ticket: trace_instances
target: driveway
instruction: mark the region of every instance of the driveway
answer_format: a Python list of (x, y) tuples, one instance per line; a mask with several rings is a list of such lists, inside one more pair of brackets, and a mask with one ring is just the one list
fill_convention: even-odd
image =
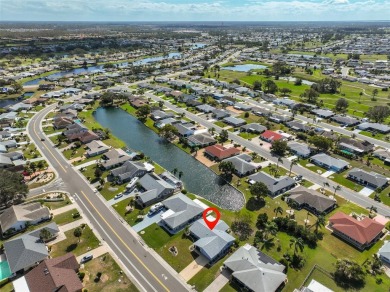
[(326, 178), (330, 176), (336, 172), (332, 171), (326, 171), (325, 173), (321, 174), (321, 176)]
[(135, 225), (132, 227), (134, 231), (139, 232), (146, 228), (155, 223), (158, 223), (161, 219), (160, 215), (166, 211), (167, 210), (163, 209), (156, 213), (151, 216), (145, 215), (144, 220), (139, 223)]
[(366, 197), (369, 197), (374, 191), (373, 189), (366, 187), (365, 187), (358, 193)]
[[(186, 281), (188, 281), (193, 277), (202, 269), (209, 263), (208, 259), (202, 255), (200, 255), (185, 268), (179, 273), (185, 280)], [(217, 291), (219, 290), (214, 290)]]
[(135, 193), (139, 192), (135, 189), (133, 191), (129, 193), (125, 192), (123, 192), (123, 196), (121, 198), (115, 199), (114, 198), (108, 201), (107, 202), (108, 205), (113, 205), (118, 203), (122, 201), (135, 196)]

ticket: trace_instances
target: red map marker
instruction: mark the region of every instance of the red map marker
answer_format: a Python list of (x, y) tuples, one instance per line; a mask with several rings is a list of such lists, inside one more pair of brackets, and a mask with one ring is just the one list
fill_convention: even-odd
[[(218, 209), (212, 207), (208, 207), (210, 208), (205, 209), (203, 213), (203, 220), (204, 220), (206, 224), (209, 228), (211, 230), (216, 226), (221, 216), (220, 211), (219, 213)], [(214, 221), (210, 221), (207, 217), (211, 212), (214, 212), (216, 214), (216, 218)]]

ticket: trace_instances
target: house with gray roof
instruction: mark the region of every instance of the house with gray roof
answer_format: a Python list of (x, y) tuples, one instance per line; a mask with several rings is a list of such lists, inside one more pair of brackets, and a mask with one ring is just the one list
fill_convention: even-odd
[(212, 230), (207, 226), (203, 218), (194, 222), (189, 229), (192, 237), (195, 241), (193, 245), (194, 249), (208, 259), (210, 265), (214, 264), (218, 259), (225, 255), (233, 244), (236, 239), (228, 233), (229, 227), (223, 220), (219, 220), (216, 226)]
[(231, 113), (229, 111), (221, 109), (217, 109), (213, 111), (212, 114), (213, 117), (219, 120), (224, 118), (232, 116), (231, 115)]
[(388, 185), (388, 181), (387, 177), (372, 171), (368, 172), (362, 169), (357, 168), (353, 168), (348, 174), (348, 178), (355, 181), (364, 186), (375, 189), (379, 188), (383, 188)]
[(197, 147), (201, 148), (215, 144), (217, 142), (215, 138), (210, 134), (208, 132), (205, 132), (201, 133), (195, 134), (187, 138), (187, 144), (191, 147)]
[(190, 123), (178, 123), (173, 125), (178, 131), (178, 136), (183, 137), (188, 137), (194, 134), (195, 130), (195, 128), (194, 124)]
[(320, 153), (315, 155), (310, 158), (310, 161), (317, 165), (326, 169), (331, 170), (337, 172), (341, 172), (349, 167), (349, 163), (341, 159), (335, 158), (332, 157), (324, 153)]
[(377, 157), (378, 158), (383, 161), (387, 160), (390, 161), (390, 151), (387, 149), (378, 149), (373, 152), (373, 156)]
[(176, 118), (167, 118), (160, 120), (153, 125), (158, 128), (162, 128), (166, 125), (173, 125), (177, 123), (180, 123), (180, 121), (175, 119)]
[(156, 110), (152, 112), (150, 116), (152, 120), (157, 121), (159, 121), (168, 118), (173, 118), (174, 116), (174, 114), (172, 113), (168, 113), (160, 110)]
[(50, 220), (51, 216), (50, 211), (46, 206), (42, 206), (40, 202), (33, 203), (24, 205), (14, 205), (4, 211), (0, 216), (0, 224), (1, 228), (2, 236), (8, 236), (24, 230), (28, 224), (35, 225), (47, 220)]
[(338, 142), (338, 148), (342, 149), (357, 155), (360, 155), (373, 151), (375, 147), (375, 145), (367, 141), (362, 141), (347, 137), (341, 137), (339, 141)]
[(46, 229), (53, 235), (52, 239), (56, 237), (59, 231), (58, 226), (54, 222), (28, 233), (12, 239), (8, 241), (4, 242), (4, 250), (11, 272), (15, 273), (19, 271), (25, 271), (32, 267), (36, 266), (40, 262), (48, 257), (49, 253), (45, 243), (40, 239), (40, 233), (42, 229)]
[(181, 230), (188, 225), (197, 220), (201, 218), (204, 210), (201, 206), (183, 194), (179, 193), (169, 198), (162, 202), (166, 209), (169, 209), (161, 215), (161, 219), (160, 223), (166, 230), (172, 234), (176, 233)]
[(107, 170), (120, 166), (126, 162), (132, 159), (132, 157), (122, 149), (112, 149), (103, 154), (103, 159), (100, 163), (99, 166), (100, 166), (106, 170)]
[(383, 245), (379, 250), (378, 252), (379, 256), (380, 259), (388, 264), (390, 264), (390, 241), (385, 241)]
[(286, 267), (247, 243), (234, 252), (224, 263), (223, 267), (231, 274), (231, 280), (246, 291), (263, 292), (267, 292), (280, 291), (284, 285), (287, 279), (287, 275), (283, 273)]
[(142, 162), (138, 162), (126, 161), (123, 165), (110, 171), (110, 179), (116, 181), (121, 184), (129, 181), (135, 177), (141, 177), (148, 172), (143, 163)]
[(246, 176), (253, 173), (258, 169), (261, 167), (251, 162), (252, 160), (251, 156), (248, 155), (244, 153), (239, 155), (225, 159), (224, 161), (231, 161), (235, 169), (235, 174), (240, 177)]
[(297, 132), (307, 132), (311, 130), (312, 128), (307, 124), (293, 120), (294, 121), (287, 122), (286, 125), (291, 129)]
[(330, 119), (342, 125), (347, 126), (354, 126), (360, 123), (361, 122), (357, 119), (356, 118), (344, 115), (336, 115), (330, 118)]
[(306, 158), (310, 156), (311, 152), (311, 150), (309, 146), (307, 144), (295, 142), (296, 141), (290, 141), (286, 143), (288, 144), (287, 145), (291, 153), (292, 153), (297, 156), (302, 158)]
[(333, 116), (334, 116), (334, 112), (330, 110), (324, 109), (315, 109), (311, 111), (313, 113), (319, 117), (327, 119)]
[(303, 208), (318, 216), (325, 213), (326, 214), (332, 211), (336, 206), (336, 200), (330, 198), (314, 190), (308, 189), (302, 186), (300, 186), (290, 191), (290, 195), (287, 200), (295, 201), (297, 204), (299, 210)]
[(149, 174), (145, 174), (138, 182), (142, 188), (143, 192), (137, 195), (136, 198), (137, 203), (142, 207), (145, 207), (157, 202), (158, 202), (167, 198), (174, 193), (176, 187), (172, 185), (160, 177), (153, 173)]
[(268, 129), (266, 127), (258, 123), (249, 123), (251, 124), (247, 124), (240, 127), (240, 131), (242, 132), (257, 133), (259, 134), (263, 132)]
[(109, 151), (110, 147), (108, 146), (103, 142), (99, 140), (94, 140), (85, 145), (87, 149), (86, 154), (87, 157), (91, 157), (99, 155)]
[(259, 107), (253, 107), (252, 110), (253, 113), (258, 116), (265, 116), (265, 117), (269, 116), (272, 112), (269, 110), (265, 108)]
[(378, 123), (365, 122), (358, 125), (357, 128), (361, 130), (373, 132), (377, 132), (381, 133), (386, 134), (390, 132), (390, 126)]
[(17, 143), (16, 140), (4, 140), (6, 141), (2, 141), (1, 140), (0, 145), (3, 145), (7, 150), (11, 148), (15, 148), (17, 147)]
[(283, 193), (291, 189), (296, 185), (296, 181), (290, 177), (288, 176), (282, 176), (278, 178), (276, 178), (264, 172), (260, 171), (260, 172), (254, 174), (248, 177), (248, 179), (249, 183), (253, 184), (256, 182), (261, 182), (265, 184), (267, 186), (268, 190), (268, 194), (272, 197), (274, 197)]
[(244, 119), (232, 117), (227, 117), (223, 119), (223, 122), (234, 127), (239, 127), (246, 124), (246, 121)]
[(238, 110), (245, 111), (250, 111), (252, 108), (252, 106), (244, 103), (235, 103), (233, 107)]
[(205, 113), (209, 113), (213, 112), (216, 108), (207, 104), (202, 104), (197, 106), (196, 105), (196, 109), (200, 111)]

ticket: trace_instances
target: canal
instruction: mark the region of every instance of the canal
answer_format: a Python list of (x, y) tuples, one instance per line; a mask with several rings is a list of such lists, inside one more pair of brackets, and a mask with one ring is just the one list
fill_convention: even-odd
[(114, 135), (126, 143), (128, 147), (137, 151), (141, 151), (146, 155), (166, 169), (170, 171), (176, 169), (183, 172), (182, 180), (186, 189), (190, 192), (198, 195), (210, 201), (224, 209), (235, 210), (239, 210), (244, 206), (245, 202), (243, 194), (226, 182), (212, 171), (201, 163), (174, 145), (166, 142), (162, 139), (153, 131), (147, 127), (131, 115), (118, 108), (98, 108), (94, 114), (95, 120), (104, 127), (109, 128)]

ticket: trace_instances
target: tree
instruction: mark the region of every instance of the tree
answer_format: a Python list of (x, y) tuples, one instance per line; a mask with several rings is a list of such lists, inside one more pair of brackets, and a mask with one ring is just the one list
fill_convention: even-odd
[(278, 157), (277, 162), (277, 166), (276, 167), (278, 171), (279, 169), (279, 163), (283, 163), (283, 159), (280, 157)]
[(269, 192), (268, 188), (264, 183), (260, 182), (255, 182), (254, 184), (250, 186), (250, 192), (252, 196), (255, 196), (257, 200), (263, 200), (264, 197), (267, 196), (268, 192)]
[(162, 109), (164, 105), (164, 101), (159, 101), (158, 103), (160, 108)]
[(348, 101), (344, 98), (339, 98), (336, 103), (335, 108), (336, 111), (339, 112), (345, 112), (349, 105)]
[(101, 97), (101, 98), (100, 102), (102, 106), (111, 105), (113, 104), (114, 100), (114, 93), (110, 92), (105, 92)]
[(139, 120), (145, 122), (148, 115), (150, 114), (151, 110), (149, 105), (144, 105), (140, 107), (136, 112), (136, 114)]
[(331, 148), (333, 144), (333, 142), (331, 139), (321, 136), (316, 135), (309, 138), (309, 142), (314, 145), (317, 149), (325, 152)]
[(266, 93), (270, 93), (272, 94), (278, 91), (278, 88), (275, 82), (271, 80), (269, 80), (269, 79), (265, 81), (263, 85), (264, 89), (264, 90)]
[(255, 82), (254, 80), (253, 86), (253, 90), (258, 90), (260, 91), (262, 87), (262, 83), (260, 81), (256, 80)]
[(311, 89), (313, 89), (319, 93), (329, 93), (333, 94), (337, 92), (337, 90), (341, 87), (342, 83), (339, 81), (333, 78), (325, 78), (323, 79), (318, 81), (311, 86)]
[(256, 227), (259, 229), (263, 229), (266, 225), (266, 224), (268, 221), (268, 217), (267, 213), (262, 213), (258, 215), (256, 223)]
[(222, 143), (226, 142), (229, 138), (229, 134), (227, 130), (222, 130), (219, 136), (219, 141)]
[(280, 93), (284, 94), (282, 95), (287, 95), (292, 92), (291, 89), (287, 88), (282, 88), (278, 91), (280, 91)]
[(218, 166), (219, 171), (225, 176), (229, 176), (234, 172), (235, 168), (232, 162), (230, 161), (222, 161)]
[(377, 123), (382, 123), (386, 118), (390, 116), (390, 108), (387, 106), (373, 106), (375, 107), (370, 107), (368, 111), (366, 112), (366, 116)]
[(94, 174), (96, 178), (100, 178), (102, 176), (103, 172), (97, 164), (95, 168)]
[(346, 288), (347, 287), (360, 287), (364, 286), (365, 282), (365, 278), (366, 274), (362, 266), (355, 262), (351, 260), (347, 259), (339, 259), (336, 263), (336, 269), (334, 273), (334, 277), (336, 282), (342, 286)]
[(310, 89), (306, 89), (303, 94), (303, 97), (307, 98), (307, 101), (312, 104), (316, 104), (319, 96), (319, 94), (315, 89), (311, 88)]
[(172, 125), (171, 124), (167, 124), (160, 128), (159, 131), (159, 135), (165, 139), (169, 141), (173, 139), (178, 133), (178, 129)]
[(336, 195), (336, 191), (341, 190), (341, 189), (340, 185), (336, 185), (338, 186), (333, 186), (334, 192), (333, 196), (334, 195), (335, 196)]
[(265, 225), (264, 232), (264, 239), (267, 240), (269, 235), (275, 236), (276, 235), (278, 231), (278, 227), (276, 223), (274, 222), (269, 222)]
[(178, 171), (177, 167), (176, 169), (175, 167), (172, 172), (175, 176)]
[(52, 234), (47, 228), (44, 228), (40, 230), (39, 236), (41, 240), (45, 242), (46, 241), (52, 238), (53, 235)]
[(24, 182), (23, 175), (19, 173), (0, 169), (0, 205), (9, 205), (22, 198), (25, 198), (28, 192), (28, 187)]
[(298, 86), (302, 85), (302, 79), (300, 78), (296, 78), (294, 82), (294, 85)]
[(271, 148), (271, 152), (275, 153), (275, 154), (280, 156), (284, 156), (286, 151), (287, 151), (288, 147), (287, 142), (285, 141), (279, 140), (277, 140), (273, 142)]
[(80, 242), (80, 239), (82, 235), (82, 229), (80, 227), (76, 227), (78, 228), (74, 229), (73, 235), (78, 238), (78, 242)]
[(300, 250), (302, 252), (304, 248), (304, 243), (302, 238), (293, 238), (291, 239), (290, 240), (290, 249), (293, 245), (294, 251), (294, 255), (297, 255)]
[(283, 213), (283, 208), (280, 206), (279, 206), (274, 209), (275, 215), (277, 218), (278, 214), (282, 215)]
[(318, 233), (318, 229), (324, 226), (325, 226), (326, 221), (324, 216), (323, 215), (319, 215), (317, 218), (316, 222), (314, 223), (315, 229), (315, 233)]
[(179, 171), (179, 173), (178, 174), (180, 180), (183, 175), (183, 171)]
[(291, 176), (292, 168), (294, 165), (297, 165), (298, 161), (297, 159), (293, 159), (293, 161), (292, 159), (290, 163), (289, 176)]
[(378, 93), (379, 92), (377, 88), (376, 87), (373, 91), (372, 96), (373, 94), (372, 100), (375, 100), (375, 98)]

